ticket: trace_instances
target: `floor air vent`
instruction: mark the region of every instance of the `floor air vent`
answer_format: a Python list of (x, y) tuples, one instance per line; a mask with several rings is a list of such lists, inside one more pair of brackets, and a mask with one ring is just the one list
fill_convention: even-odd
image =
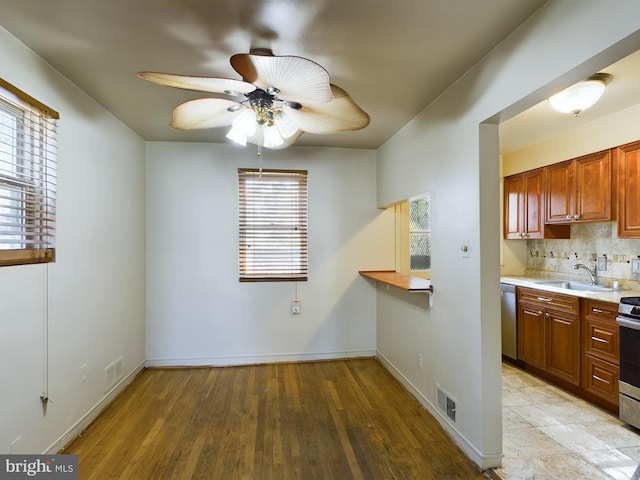
[(456, 421), (456, 401), (438, 384), (436, 384), (437, 390), (437, 405), (440, 410), (447, 415), (450, 420), (455, 423)]

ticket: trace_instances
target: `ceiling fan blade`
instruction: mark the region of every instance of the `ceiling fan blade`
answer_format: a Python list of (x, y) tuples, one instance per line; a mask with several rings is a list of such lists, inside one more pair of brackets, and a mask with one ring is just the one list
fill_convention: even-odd
[(337, 86), (332, 84), (331, 87), (334, 96), (334, 100), (328, 103), (318, 104), (305, 104), (300, 110), (290, 109), (286, 109), (286, 115), (289, 117), (297, 124), (298, 128), (306, 132), (316, 134), (330, 134), (345, 131), (359, 130), (367, 126), (370, 121), (369, 115), (357, 105), (349, 95), (344, 90)]
[[(170, 126), (175, 129), (183, 130), (206, 129), (227, 126), (231, 125), (235, 118), (245, 107), (236, 102), (224, 99), (214, 98), (202, 98), (189, 101), (179, 105), (174, 109)], [(230, 107), (239, 107), (243, 107), (232, 112), (227, 109)]]
[(270, 86), (279, 89), (278, 97), (303, 104), (310, 103), (329, 103), (333, 98), (330, 86), (329, 74), (322, 66), (310, 60), (295, 56), (278, 56), (243, 54), (237, 54), (230, 57), (231, 65), (245, 80), (266, 91)]
[(220, 78), (180, 75), (156, 72), (139, 72), (137, 75), (141, 78), (160, 85), (178, 88), (205, 92), (218, 93), (225, 93), (234, 92), (241, 94), (248, 93), (255, 90), (255, 86), (249, 83), (243, 81), (230, 79)]

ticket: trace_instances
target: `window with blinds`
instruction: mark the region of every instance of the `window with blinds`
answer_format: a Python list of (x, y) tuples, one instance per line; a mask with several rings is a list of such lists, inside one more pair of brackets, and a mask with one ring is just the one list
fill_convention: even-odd
[(239, 197), (239, 281), (307, 281), (307, 233), (308, 229), (307, 210), (307, 171), (238, 169)]
[(55, 257), (56, 141), (56, 124), (59, 114), (0, 78), (0, 265), (10, 265), (51, 262)]

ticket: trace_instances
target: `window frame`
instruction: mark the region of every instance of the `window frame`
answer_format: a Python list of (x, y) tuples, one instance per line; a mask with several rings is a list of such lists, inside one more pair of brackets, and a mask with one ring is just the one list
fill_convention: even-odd
[(56, 122), (59, 118), (59, 113), (30, 96), (21, 90), (0, 78), (0, 108), (5, 119), (15, 118), (0, 126), (0, 147), (9, 147), (0, 151), (0, 229), (0, 266), (55, 262), (55, 224), (56, 166), (57, 160), (56, 143), (57, 139)]
[[(396, 223), (396, 272), (426, 279), (431, 279), (431, 268), (426, 270), (411, 270), (410, 253), (410, 221), (409, 214), (411, 201), (417, 200), (428, 197), (431, 204), (431, 210), (433, 213), (433, 202), (430, 192), (410, 198), (395, 205), (394, 208)], [(432, 230), (426, 231), (419, 231), (432, 235)], [(431, 251), (431, 258), (433, 256)]]
[[(267, 282), (308, 281), (308, 170), (301, 170), (238, 168), (238, 273), (240, 282)], [(264, 178), (274, 180), (259, 187), (255, 180)], [(263, 202), (268, 195), (272, 202)], [(277, 188), (278, 179), (283, 184)], [(287, 255), (290, 260), (287, 264)]]

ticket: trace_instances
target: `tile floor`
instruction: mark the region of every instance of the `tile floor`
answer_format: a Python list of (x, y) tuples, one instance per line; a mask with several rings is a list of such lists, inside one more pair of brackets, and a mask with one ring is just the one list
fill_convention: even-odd
[(514, 366), (503, 363), (503, 466), (495, 472), (504, 480), (613, 480), (625, 480), (640, 478), (634, 474), (640, 461), (640, 432), (623, 424), (617, 417)]

